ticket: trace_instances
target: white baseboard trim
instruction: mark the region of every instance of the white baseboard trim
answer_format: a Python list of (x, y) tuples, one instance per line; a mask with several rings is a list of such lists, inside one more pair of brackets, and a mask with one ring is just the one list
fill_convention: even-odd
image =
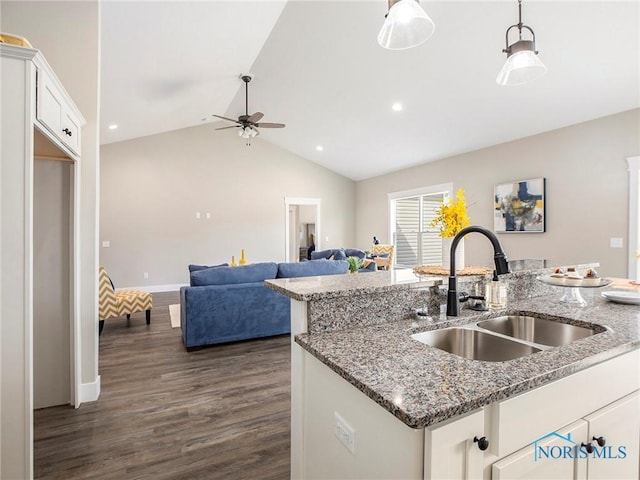
[(101, 388), (101, 378), (99, 374), (95, 381), (90, 383), (80, 383), (79, 402), (81, 404), (87, 402), (95, 401), (99, 399)]
[(190, 286), (187, 284), (169, 284), (165, 285), (141, 286), (125, 287), (122, 288), (141, 290), (142, 291), (151, 293), (162, 292), (179, 291), (181, 286)]

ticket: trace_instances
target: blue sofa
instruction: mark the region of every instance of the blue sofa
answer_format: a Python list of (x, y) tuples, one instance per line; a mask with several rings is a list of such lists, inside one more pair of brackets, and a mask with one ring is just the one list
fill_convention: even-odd
[(263, 282), (269, 279), (341, 274), (348, 272), (348, 265), (346, 261), (321, 260), (312, 262), (278, 264), (271, 262), (259, 263), (236, 267), (218, 266), (199, 269), (198, 266), (190, 266), (190, 286), (180, 288), (181, 318), (182, 336), (185, 347), (189, 348), (290, 333), (290, 299), (266, 287)]
[[(363, 264), (366, 258), (366, 254), (364, 251), (357, 249), (327, 249), (325, 250), (311, 252), (311, 259), (312, 261), (328, 259), (326, 260), (344, 260), (349, 257), (357, 257)], [(364, 273), (376, 271), (377, 267), (374, 261), (372, 261), (365, 267), (358, 268), (358, 272)]]

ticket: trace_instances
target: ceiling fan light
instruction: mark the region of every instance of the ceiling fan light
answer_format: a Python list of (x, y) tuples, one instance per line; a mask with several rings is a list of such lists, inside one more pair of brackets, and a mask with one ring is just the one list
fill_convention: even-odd
[(505, 86), (510, 85), (518, 85), (530, 82), (540, 77), (546, 73), (547, 69), (538, 56), (532, 41), (520, 40), (510, 47), (507, 59), (496, 79), (497, 84)]
[(258, 133), (256, 129), (251, 128), (250, 131), (250, 135), (252, 138), (256, 136)]
[(414, 47), (424, 42), (434, 33), (435, 27), (434, 23), (428, 16), (416, 0), (401, 0), (394, 2), (391, 0), (388, 14), (378, 35), (378, 43), (384, 48), (392, 50), (400, 50)]

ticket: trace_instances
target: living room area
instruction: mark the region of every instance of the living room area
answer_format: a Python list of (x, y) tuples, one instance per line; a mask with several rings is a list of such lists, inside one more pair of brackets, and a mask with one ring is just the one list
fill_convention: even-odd
[[(397, 248), (392, 268), (401, 270), (428, 263), (411, 235), (434, 232), (401, 230), (394, 201), (420, 198), (431, 188), (446, 186), (448, 197), (464, 188), (472, 224), (494, 226), (496, 184), (536, 178), (546, 179), (546, 231), (541, 234), (504, 234), (499, 237), (510, 259), (542, 258), (563, 263), (600, 261), (600, 275), (631, 278), (637, 273), (638, 232), (632, 228), (632, 204), (640, 195), (630, 187), (640, 153), (639, 7), (637, 2), (522, 2), (523, 16), (536, 30), (540, 58), (547, 64), (547, 74), (531, 84), (504, 87), (494, 81), (504, 61), (504, 33), (517, 17), (518, 2), (420, 2), (438, 25), (433, 37), (417, 48), (395, 51), (380, 48), (375, 38), (388, 9), (388, 2), (289, 2), (1, 2), (2, 31), (20, 34), (45, 56), (87, 121), (82, 130), (82, 156), (77, 174), (79, 214), (75, 239), (79, 263), (72, 269), (79, 295), (71, 301), (79, 319), (71, 341), (71, 379), (79, 393), (66, 405), (32, 411), (34, 431), (13, 422), (2, 434), (2, 464), (15, 457), (16, 471), (29, 472), (31, 444), (34, 478), (290, 478), (290, 335), (285, 334), (190, 348), (180, 327), (171, 324), (170, 306), (181, 304), (180, 289), (191, 284), (190, 264), (214, 266), (244, 259), (250, 265), (290, 263), (309, 255), (311, 234), (314, 249), (372, 249), (374, 239)], [(149, 325), (144, 311), (107, 320), (98, 337), (98, 265), (105, 268), (117, 288), (139, 289), (154, 296)], [(235, 118), (264, 111), (264, 122), (285, 122), (285, 128), (259, 128), (259, 135), (243, 138)], [(486, 266), (492, 261), (487, 244), (471, 238), (465, 245), (468, 264)], [(7, 255), (2, 264), (4, 286), (23, 277), (7, 271)], [(3, 392), (27, 392), (26, 381), (3, 387)], [(417, 248), (398, 256), (397, 245), (404, 240)], [(314, 207), (314, 214), (292, 213), (291, 205)], [(254, 75), (246, 91), (240, 75), (250, 71)], [(9, 316), (16, 312), (2, 312), (3, 337)], [(473, 44), (481, 53), (468, 55), (469, 42)], [(17, 432), (10, 449), (7, 432)], [(248, 299), (233, 300), (240, 309)], [(3, 374), (10, 364), (3, 356)]]

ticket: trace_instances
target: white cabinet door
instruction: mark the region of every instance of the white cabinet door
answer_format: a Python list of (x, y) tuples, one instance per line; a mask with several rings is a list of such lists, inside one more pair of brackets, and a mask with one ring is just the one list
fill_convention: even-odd
[(54, 137), (70, 148), (70, 150), (80, 156), (80, 137), (82, 120), (75, 115), (69, 103), (70, 101), (66, 95), (57, 85), (53, 78), (46, 73), (43, 69), (39, 69), (37, 75), (37, 86), (36, 117)]
[[(636, 479), (640, 478), (639, 465), (640, 445), (640, 392), (635, 392), (584, 418), (589, 422), (589, 439), (593, 440), (594, 452), (589, 456), (588, 464), (589, 480)], [(601, 447), (594, 438), (605, 440), (605, 445)]]
[(424, 476), (425, 480), (442, 480), (449, 479), (462, 480), (483, 479), (484, 452), (480, 450), (478, 444), (473, 441), (474, 437), (484, 438), (484, 411), (480, 410), (461, 418), (425, 429), (425, 461)]
[(578, 420), (570, 425), (550, 434), (546, 437), (492, 464), (492, 480), (513, 480), (517, 479), (540, 480), (582, 480), (586, 479), (587, 466), (586, 459), (577, 458), (576, 449), (587, 439), (588, 425), (585, 420)]

